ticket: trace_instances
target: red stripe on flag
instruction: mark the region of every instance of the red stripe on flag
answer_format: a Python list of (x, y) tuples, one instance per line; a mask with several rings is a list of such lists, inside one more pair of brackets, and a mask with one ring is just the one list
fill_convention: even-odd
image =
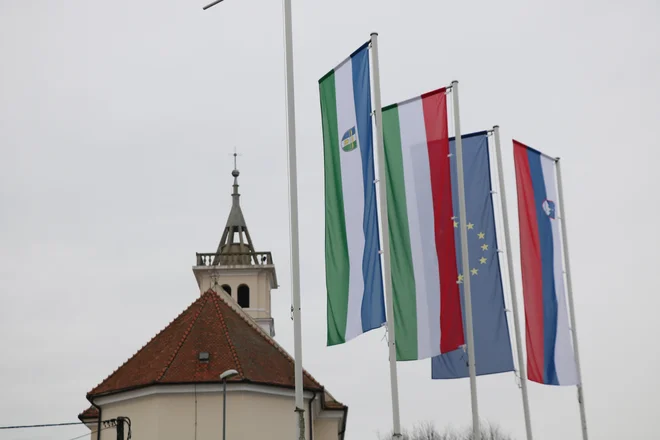
[(528, 147), (514, 140), (514, 158), (516, 174), (519, 222), (523, 292), (525, 311), (527, 359), (528, 376), (529, 380), (540, 383), (544, 383), (544, 333), (543, 292), (541, 254), (536, 206), (528, 156)]
[(446, 94), (444, 88), (422, 95), (422, 100), (429, 158), (434, 217), (435, 241), (439, 267), (440, 283), (440, 353), (452, 351), (464, 344), (464, 337), (459, 285), (457, 284), (458, 276), (453, 221), (453, 211), (450, 166)]

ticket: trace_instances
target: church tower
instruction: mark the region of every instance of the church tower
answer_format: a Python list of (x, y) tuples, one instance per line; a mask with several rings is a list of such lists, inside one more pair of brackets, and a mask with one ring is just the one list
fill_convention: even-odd
[[(105, 421), (125, 418), (137, 439), (145, 440), (178, 440), (184, 438), (220, 438), (226, 430), (228, 439), (297, 439), (292, 410), (295, 398), (295, 360), (274, 338), (275, 331), (271, 311), (271, 290), (278, 287), (275, 269), (270, 252), (256, 252), (241, 208), (238, 182), (239, 172), (234, 164), (231, 209), (217, 249), (214, 253), (197, 253), (193, 269), (201, 294), (182, 312), (145, 344), (135, 344), (139, 349), (86, 395), (91, 405), (78, 416), (90, 431), (88, 440), (111, 440), (120, 437), (112, 430), (103, 429)], [(307, 372), (303, 370), (305, 421), (305, 440), (344, 440), (348, 407), (337, 400)], [(229, 422), (226, 427), (220, 414), (226, 413)]]
[(249, 316), (253, 318), (266, 333), (274, 337), (274, 323), (271, 313), (271, 289), (278, 288), (276, 273), (272, 258), (271, 252), (256, 252), (241, 209), (238, 180), (239, 174), (235, 159), (232, 174), (234, 178), (231, 209), (216, 253), (197, 253), (193, 271), (202, 295), (209, 289), (219, 292), (223, 291), (235, 301)]

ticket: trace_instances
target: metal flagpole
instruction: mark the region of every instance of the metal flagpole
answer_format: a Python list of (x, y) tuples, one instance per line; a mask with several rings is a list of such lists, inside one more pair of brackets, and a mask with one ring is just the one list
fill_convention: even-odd
[(459, 222), (461, 243), (463, 279), (464, 287), (465, 308), (467, 332), (467, 345), (471, 395), (473, 436), (472, 440), (480, 440), (479, 417), (477, 395), (475, 354), (472, 315), (471, 287), (470, 276), (468, 248), (467, 223), (464, 174), (461, 131), (460, 127), (458, 81), (453, 81), (451, 85), (455, 134), (459, 207)]
[[(295, 113), (294, 81), (293, 68), (292, 33), (291, 0), (283, 0), (285, 61), (286, 108), (288, 159), (288, 179), (290, 219), (291, 255), (291, 278), (293, 302), (294, 338), (294, 352), (295, 364), (294, 368), (295, 380), (295, 411), (297, 415), (297, 425), (298, 429), (297, 439), (305, 440), (303, 388), (301, 310), (300, 293), (299, 233), (298, 228), (298, 209), (297, 176)], [(224, 0), (216, 0), (202, 8), (205, 10), (223, 1)]]
[(577, 389), (577, 395), (579, 404), (581, 421), (582, 434), (583, 440), (588, 440), (587, 424), (583, 390), (578, 346), (577, 329), (574, 307), (570, 260), (567, 239), (567, 232), (566, 213), (563, 200), (564, 200), (561, 170), (560, 159), (555, 159), (556, 166), (558, 185), (560, 214), (563, 246), (566, 270), (569, 309), (572, 334), (572, 339), (575, 356), (578, 382)]
[(297, 416), (297, 438), (301, 440), (305, 439), (303, 388), (302, 349), (301, 309), (300, 290), (300, 271), (299, 248), (298, 213), (297, 174), (296, 150), (295, 105), (293, 64), (291, 0), (283, 0), (284, 30), (285, 46), (287, 125), (288, 158), (290, 213), (291, 259), (292, 288), (293, 300), (294, 340), (295, 374), (295, 409)]
[(383, 137), (382, 115), (380, 89), (380, 84), (377, 33), (373, 32), (371, 36), (371, 47), (373, 70), (375, 118), (376, 126), (376, 138), (379, 173), (378, 179), (379, 183), (380, 203), (379, 205), (383, 246), (383, 258), (384, 286), (386, 303), (389, 356), (392, 402), (393, 422), (393, 438), (401, 438), (398, 386), (394, 322), (390, 257), (389, 231), (387, 211), (386, 180)]
[(500, 141), (499, 126), (495, 125), (493, 129), (498, 172), (500, 197), (502, 208), (504, 227), (505, 248), (506, 252), (509, 277), (509, 281), (511, 292), (517, 353), (521, 383), (521, 387), (527, 440), (533, 440), (528, 397), (526, 367), (523, 354), (522, 344), (521, 329), (518, 312), (518, 308), (516, 287), (513, 270), (513, 259), (511, 251), (510, 226), (509, 225), (508, 212), (501, 154)]

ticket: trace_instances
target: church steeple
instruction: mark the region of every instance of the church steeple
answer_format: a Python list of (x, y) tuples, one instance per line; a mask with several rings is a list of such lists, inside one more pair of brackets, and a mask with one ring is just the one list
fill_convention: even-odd
[(236, 159), (237, 154), (234, 152), (234, 169), (232, 173), (234, 180), (232, 194), (232, 205), (213, 263), (214, 266), (220, 264), (250, 264), (251, 257), (256, 258), (255, 251), (242, 211), (240, 204), (240, 197), (238, 179), (240, 173), (237, 168)]
[(227, 221), (215, 253), (196, 253), (196, 265), (192, 268), (202, 295), (210, 288), (220, 294), (226, 294), (270, 335), (274, 337), (274, 324), (271, 314), (271, 289), (278, 288), (276, 273), (271, 252), (256, 252), (241, 208), (238, 178), (240, 174), (236, 162), (237, 153), (234, 153), (233, 183), (231, 196), (232, 202)]

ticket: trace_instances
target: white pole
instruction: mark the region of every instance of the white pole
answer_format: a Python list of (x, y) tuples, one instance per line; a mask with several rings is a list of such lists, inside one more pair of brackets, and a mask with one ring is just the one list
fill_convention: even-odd
[(507, 257), (507, 261), (512, 301), (515, 334), (519, 373), (520, 371), (521, 387), (527, 440), (533, 440), (528, 397), (527, 384), (526, 365), (524, 359), (522, 345), (521, 329), (518, 309), (516, 285), (513, 270), (513, 260), (511, 249), (510, 229), (508, 215), (508, 211), (504, 181), (500, 142), (499, 126), (495, 125), (493, 129), (498, 172), (500, 197), (502, 208), (504, 227), (505, 249)]
[(297, 178), (295, 111), (294, 80), (293, 65), (291, 0), (283, 0), (285, 51), (286, 103), (287, 107), (287, 128), (290, 216), (291, 260), (291, 277), (293, 301), (294, 338), (295, 376), (295, 409), (297, 417), (297, 439), (305, 440), (303, 389), (302, 346), (300, 284), (298, 209)]
[(566, 269), (569, 311), (571, 323), (573, 345), (575, 356), (578, 382), (577, 389), (577, 395), (579, 404), (581, 421), (582, 434), (583, 440), (588, 440), (586, 416), (583, 390), (578, 346), (577, 329), (574, 306), (570, 259), (567, 238), (567, 230), (566, 213), (563, 200), (564, 200), (561, 170), (560, 160), (555, 158), (557, 174), (561, 222), (562, 238)]
[(454, 118), (455, 138), (458, 185), (459, 209), (459, 223), (461, 243), (462, 261), (462, 268), (464, 288), (464, 292), (467, 333), (467, 342), (471, 397), (472, 412), (473, 440), (480, 440), (479, 416), (477, 396), (476, 377), (476, 370), (472, 314), (471, 288), (468, 247), (467, 222), (463, 159), (459, 109), (458, 81), (453, 81), (451, 86)]
[(389, 230), (387, 211), (386, 180), (383, 137), (380, 85), (377, 32), (371, 33), (371, 46), (373, 70), (375, 116), (376, 128), (376, 140), (379, 174), (378, 179), (379, 183), (378, 188), (381, 200), (379, 205), (383, 246), (383, 259), (384, 285), (386, 304), (390, 371), (393, 419), (393, 438), (401, 437), (397, 370), (394, 321), (390, 259)]
[[(299, 246), (298, 217), (297, 173), (296, 154), (295, 105), (292, 42), (291, 0), (283, 0), (283, 7), (285, 59), (285, 73), (287, 137), (288, 157), (288, 184), (289, 194), (291, 253), (291, 284), (293, 300), (294, 338), (294, 350), (295, 364), (294, 368), (295, 382), (295, 410), (297, 417), (297, 440), (305, 440), (303, 389), (302, 346), (300, 287)], [(216, 0), (202, 8), (206, 10), (224, 0)]]

